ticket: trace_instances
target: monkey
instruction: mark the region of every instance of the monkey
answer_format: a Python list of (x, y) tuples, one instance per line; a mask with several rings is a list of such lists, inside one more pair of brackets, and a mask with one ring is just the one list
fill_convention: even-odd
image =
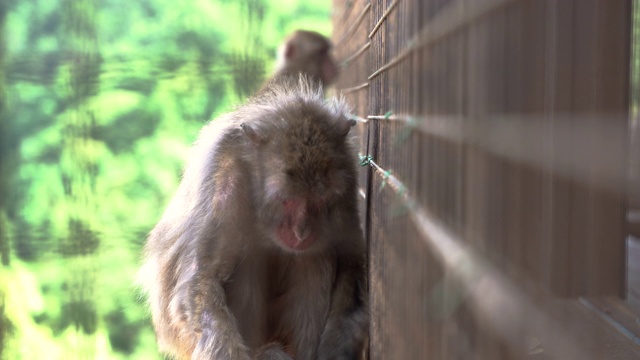
[(330, 53), (332, 46), (330, 40), (317, 32), (304, 30), (296, 30), (286, 38), (279, 48), (274, 76), (262, 87), (260, 91), (268, 90), (274, 80), (277, 81), (287, 75), (296, 75), (300, 73), (307, 75), (313, 85), (325, 88), (333, 84), (340, 72), (335, 60)]
[(354, 121), (348, 118), (348, 108), (343, 99), (326, 100), (313, 75), (281, 72), (267, 84), (267, 91), (260, 92), (234, 111), (224, 115), (204, 126), (194, 146), (177, 191), (157, 225), (151, 230), (144, 248), (144, 261), (139, 278), (148, 295), (157, 340), (161, 350), (179, 359), (207, 359), (226, 360), (269, 359), (273, 360), (358, 359), (367, 335), (368, 315), (365, 282), (365, 245), (357, 208), (357, 160), (349, 133)]

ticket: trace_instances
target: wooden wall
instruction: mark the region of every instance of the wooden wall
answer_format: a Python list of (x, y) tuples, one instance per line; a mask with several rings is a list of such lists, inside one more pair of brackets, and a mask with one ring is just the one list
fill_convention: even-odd
[(361, 172), (362, 218), (369, 245), (369, 282), (372, 317), (370, 359), (482, 359), (525, 358), (604, 359), (613, 356), (635, 358), (640, 352), (632, 345), (626, 354), (624, 338), (615, 351), (603, 343), (616, 344), (617, 333), (599, 322), (597, 299), (624, 297), (627, 188), (631, 0), (383, 0), (334, 0), (334, 40), (336, 55), (344, 67), (336, 90), (350, 101), (358, 128), (363, 167)]

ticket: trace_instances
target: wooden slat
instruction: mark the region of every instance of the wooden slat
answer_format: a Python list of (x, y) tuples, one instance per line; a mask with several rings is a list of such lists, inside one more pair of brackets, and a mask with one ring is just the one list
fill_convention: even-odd
[[(627, 194), (630, 14), (630, 0), (582, 0), (550, 1), (526, 0), (388, 0), (379, 2), (352, 0), (348, 13), (335, 20), (336, 58), (349, 61), (338, 82), (336, 92), (344, 95), (354, 108), (362, 155), (369, 155), (384, 171), (381, 176), (363, 167), (359, 184), (364, 193), (361, 208), (369, 249), (369, 276), (371, 314), (370, 357), (374, 359), (485, 359), (552, 358), (561, 354), (565, 358), (634, 358), (637, 349), (618, 337), (617, 330), (575, 300), (580, 296), (624, 296), (625, 277), (625, 240), (627, 233)], [(508, 285), (505, 304), (523, 314), (540, 314), (542, 320), (509, 323), (500, 317), (499, 308), (473, 292), (473, 280), (460, 286), (462, 265), (446, 263), (417, 220), (416, 208), (424, 211), (445, 230), (458, 236), (458, 243)], [(403, 189), (394, 189), (384, 179), (401, 179)], [(401, 201), (403, 193), (411, 193), (414, 209)], [(614, 351), (604, 346), (608, 340), (625, 348)], [(336, 7), (345, 7), (344, 2), (336, 1)]]

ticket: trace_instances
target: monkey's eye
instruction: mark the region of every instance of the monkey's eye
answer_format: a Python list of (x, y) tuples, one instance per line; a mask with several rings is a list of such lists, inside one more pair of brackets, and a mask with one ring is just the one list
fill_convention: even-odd
[(324, 177), (326, 177), (330, 175), (331, 168), (329, 166), (325, 166), (318, 169), (320, 175)]
[(321, 174), (326, 176), (327, 175), (330, 173), (333, 167), (333, 162), (330, 160), (328, 160), (318, 165), (320, 166), (318, 168), (318, 169)]
[(318, 215), (327, 215), (332, 209), (331, 203), (324, 199), (322, 199), (316, 201), (314, 208)]

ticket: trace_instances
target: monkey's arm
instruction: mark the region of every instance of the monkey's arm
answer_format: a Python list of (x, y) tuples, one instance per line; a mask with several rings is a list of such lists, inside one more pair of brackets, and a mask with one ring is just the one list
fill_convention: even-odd
[(193, 353), (191, 359), (240, 360), (250, 359), (248, 348), (244, 345), (243, 340), (236, 326), (234, 317), (229, 310), (225, 301), (224, 291), (221, 282), (214, 280), (204, 284), (199, 284), (199, 288), (202, 293), (196, 296), (196, 304), (202, 302), (202, 308), (197, 316), (198, 328), (200, 336)]
[(246, 211), (249, 200), (245, 198), (249, 192), (249, 185), (236, 161), (223, 161), (231, 158), (220, 151), (218, 155), (221, 160), (214, 177), (218, 190), (211, 198), (211, 213), (213, 218), (203, 230), (204, 239), (200, 239), (196, 257), (198, 269), (195, 276), (191, 281), (191, 291), (192, 307), (195, 311), (195, 318), (201, 334), (191, 359), (239, 360), (250, 359), (249, 350), (244, 341), (237, 326), (237, 321), (228, 306), (224, 284), (232, 279), (239, 263), (242, 261), (244, 248), (238, 241), (246, 236), (247, 229), (242, 225), (250, 222), (242, 215), (250, 212)]
[(238, 239), (242, 239), (246, 230), (242, 226), (248, 201), (246, 197), (250, 186), (234, 153), (235, 149), (227, 144), (238, 143), (227, 129), (231, 125), (221, 124), (222, 129), (216, 129), (213, 125), (203, 131), (204, 136), (217, 137), (215, 151), (204, 148), (202, 157), (209, 161), (196, 168), (195, 175), (206, 174), (201, 181), (196, 181), (192, 187), (198, 189), (195, 197), (197, 204), (192, 214), (196, 222), (185, 228), (196, 233), (184, 241), (190, 243), (186, 247), (191, 255), (186, 257), (192, 259), (192, 270), (185, 275), (184, 281), (179, 281), (174, 295), (185, 306), (183, 315), (188, 321), (189, 326), (195, 334), (195, 346), (190, 359), (223, 360), (250, 359), (249, 351), (236, 324), (236, 320), (228, 306), (224, 284), (230, 280), (243, 255), (243, 249), (237, 245)]
[(366, 294), (364, 280), (365, 280), (364, 255), (353, 255), (351, 256), (344, 256), (338, 259), (338, 271), (335, 285), (332, 295), (330, 313), (322, 335), (318, 352), (318, 359), (323, 360), (327, 359), (352, 360), (358, 359), (361, 348), (366, 336), (368, 318)]
[[(184, 232), (171, 246), (161, 245), (154, 246), (150, 249), (154, 253), (149, 255), (147, 285), (150, 290), (150, 299), (158, 341), (162, 349), (181, 359), (249, 359), (248, 352), (236, 327), (234, 318), (227, 305), (225, 292), (223, 285), (231, 276), (239, 258), (239, 252), (224, 253), (225, 247), (223, 234), (208, 229), (206, 236), (198, 232)], [(164, 239), (161, 231), (154, 231), (151, 236), (152, 244), (161, 243)]]

